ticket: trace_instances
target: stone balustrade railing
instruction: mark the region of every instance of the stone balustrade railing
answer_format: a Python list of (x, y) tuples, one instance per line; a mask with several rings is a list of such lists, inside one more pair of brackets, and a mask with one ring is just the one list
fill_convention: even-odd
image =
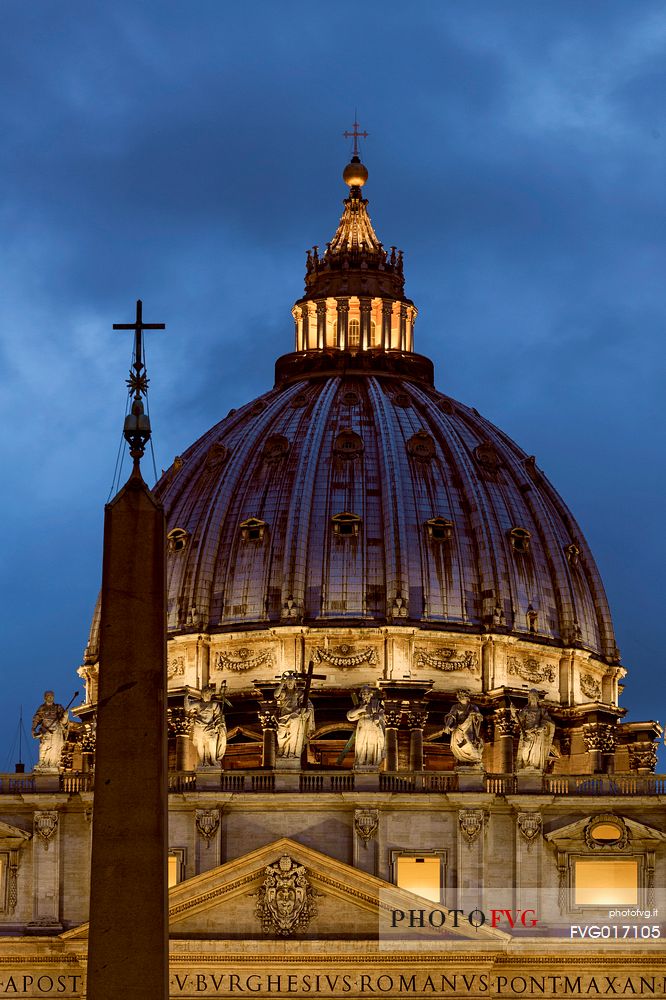
[[(245, 771), (222, 771), (215, 780), (215, 790), (231, 793), (264, 793), (288, 791), (312, 794), (351, 792), (355, 790), (373, 791), (400, 794), (445, 793), (460, 791), (457, 772), (379, 772), (329, 771), (314, 769), (291, 773), (293, 779), (284, 787), (278, 779), (283, 772), (267, 770)], [(541, 782), (528, 789), (520, 788), (516, 774), (486, 774), (482, 777), (485, 793), (498, 795), (519, 794), (548, 794), (556, 796), (666, 796), (666, 775), (644, 774), (580, 775), (544, 775)], [(14, 795), (33, 794), (40, 791), (34, 774), (0, 774), (0, 795)], [(64, 772), (59, 777), (60, 792), (70, 794), (93, 790), (94, 772)], [(179, 771), (169, 773), (169, 793), (180, 793), (210, 790), (210, 781), (202, 788), (197, 785), (197, 771)]]

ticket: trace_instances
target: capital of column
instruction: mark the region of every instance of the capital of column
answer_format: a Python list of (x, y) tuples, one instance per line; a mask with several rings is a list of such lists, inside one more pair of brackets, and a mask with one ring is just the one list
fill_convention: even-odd
[(586, 723), (583, 727), (583, 736), (585, 747), (587, 752), (612, 752), (615, 748), (617, 740), (617, 733), (615, 725), (604, 723)]
[(504, 707), (498, 709), (493, 713), (492, 720), (495, 727), (498, 733), (501, 737), (511, 737), (515, 734), (516, 724), (510, 709)]

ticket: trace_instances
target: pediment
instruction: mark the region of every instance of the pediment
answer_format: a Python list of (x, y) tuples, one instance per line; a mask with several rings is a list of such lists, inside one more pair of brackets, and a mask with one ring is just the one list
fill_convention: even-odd
[(0, 822), (0, 847), (15, 849), (20, 847), (32, 838), (32, 833), (21, 829), (1, 821)]
[(601, 812), (597, 814), (591, 814), (574, 822), (550, 831), (544, 835), (544, 839), (553, 844), (561, 850), (570, 849), (586, 842), (585, 834), (592, 824), (601, 819), (618, 822), (619, 826), (627, 832), (627, 845), (640, 848), (653, 850), (661, 843), (666, 842), (666, 833), (658, 829), (625, 816), (617, 812)]
[[(442, 911), (447, 914), (448, 908), (424, 899), (385, 881), (287, 838), (283, 838), (172, 887), (169, 893), (169, 926), (171, 939), (272, 942), (290, 940), (382, 940), (405, 934), (409, 911)], [(303, 869), (313, 912), (304, 925), (284, 934), (274, 925), (267, 927), (257, 912), (259, 903), (266, 904), (262, 886), (267, 878), (267, 867), (278, 865), (284, 857)], [(508, 938), (504, 933), (484, 926), (477, 928), (467, 923), (455, 928), (450, 917), (444, 927), (425, 927), (409, 934), (422, 940), (464, 942), (471, 940), (499, 944)], [(88, 924), (64, 933), (66, 938), (86, 938), (88, 933)], [(394, 916), (394, 912), (407, 915), (404, 919)]]

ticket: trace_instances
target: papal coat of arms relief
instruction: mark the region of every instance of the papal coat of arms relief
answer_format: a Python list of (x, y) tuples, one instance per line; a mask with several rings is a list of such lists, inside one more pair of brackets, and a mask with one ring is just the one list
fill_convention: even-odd
[(275, 933), (281, 936), (289, 936), (306, 927), (317, 912), (314, 900), (315, 893), (308, 877), (306, 868), (289, 856), (285, 854), (275, 863), (266, 867), (264, 880), (259, 890), (256, 914), (261, 921), (264, 933)]

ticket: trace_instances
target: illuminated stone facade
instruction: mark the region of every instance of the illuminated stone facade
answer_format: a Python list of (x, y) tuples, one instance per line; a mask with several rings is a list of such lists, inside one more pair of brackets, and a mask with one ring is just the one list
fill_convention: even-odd
[[(435, 389), (432, 364), (412, 350), (416, 308), (404, 295), (403, 254), (384, 250), (373, 229), (361, 191), (368, 173), (356, 159), (344, 173), (350, 190), (338, 231), (325, 251), (308, 253), (305, 295), (294, 305), (296, 351), (277, 360), (275, 388), (225, 418), (174, 461), (156, 488), (168, 516), (168, 645), (172, 995), (450, 996), (587, 995), (605, 990), (604, 976), (618, 976), (625, 993), (663, 996), (666, 972), (660, 940), (666, 867), (663, 777), (655, 775), (657, 723), (624, 723), (619, 684), (624, 674), (599, 573), (575, 520), (534, 460), (482, 416)], [(0, 994), (81, 996), (85, 963), (99, 618), (97, 611), (81, 671), (87, 691), (64, 748), (60, 773), (2, 777), (0, 840)], [(221, 726), (222, 711), (226, 728), (222, 766), (198, 766), (192, 724)], [(361, 719), (374, 740), (374, 757), (356, 759), (353, 738)], [(600, 947), (591, 927), (637, 927)], [(192, 714), (212, 683), (220, 711)], [(525, 751), (527, 732), (538, 752)]]

